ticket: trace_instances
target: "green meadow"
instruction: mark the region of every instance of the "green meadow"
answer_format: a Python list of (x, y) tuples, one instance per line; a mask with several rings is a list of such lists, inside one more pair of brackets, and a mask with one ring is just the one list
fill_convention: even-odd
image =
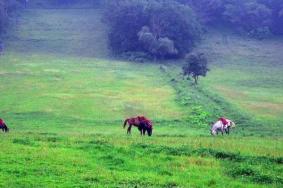
[[(0, 187), (236, 187), (283, 187), (283, 140), (282, 136), (283, 108), (283, 69), (281, 49), (282, 39), (266, 41), (250, 41), (230, 35), (228, 41), (217, 34), (206, 38), (200, 47), (209, 54), (211, 70), (206, 78), (201, 78), (199, 86), (195, 86), (180, 76), (182, 63), (162, 62), (167, 68), (164, 72), (158, 63), (140, 63), (126, 62), (109, 57), (106, 36), (107, 27), (101, 22), (99, 10), (87, 9), (41, 10), (31, 9), (22, 13), (21, 19), (15, 19), (11, 28), (14, 32), (6, 37), (7, 49), (0, 59), (0, 115), (11, 129), (8, 134), (0, 133)], [(149, 117), (154, 122), (153, 137), (140, 136), (138, 130), (134, 128), (131, 135), (126, 135), (126, 131), (122, 126), (124, 119), (139, 114)], [(209, 122), (222, 115), (232, 118), (238, 126), (229, 135), (212, 137), (209, 131)], [(258, 50), (253, 47), (259, 45)], [(42, 25), (46, 26), (44, 31)]]

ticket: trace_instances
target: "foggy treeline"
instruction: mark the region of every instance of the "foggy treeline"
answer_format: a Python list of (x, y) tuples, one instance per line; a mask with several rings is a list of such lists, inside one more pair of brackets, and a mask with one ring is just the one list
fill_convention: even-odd
[[(148, 57), (153, 55), (155, 58), (178, 57), (182, 57), (191, 50), (204, 32), (206, 27), (222, 26), (231, 28), (238, 33), (259, 39), (267, 38), (273, 35), (283, 35), (283, 0), (174, 0), (154, 0), (150, 1), (146, 0), (121, 0), (119, 1), (110, 1), (106, 10), (106, 17), (109, 23), (110, 29), (109, 37), (110, 41), (110, 46), (114, 52), (120, 54), (129, 53), (129, 51), (139, 52), (138, 56)], [(141, 55), (140, 51), (146, 54)]]
[(247, 35), (254, 38), (261, 39), (283, 34), (283, 0), (110, 0), (106, 1), (96, 0), (33, 0), (0, 0), (0, 32), (4, 32), (7, 25), (9, 16), (11, 16), (18, 10), (32, 6), (44, 7), (62, 7), (71, 6), (74, 4), (86, 4), (91, 7), (99, 4), (105, 6), (104, 19), (109, 27), (109, 46), (115, 54), (130, 56), (128, 52), (135, 53), (134, 57), (149, 58), (177, 58), (182, 57), (193, 49), (194, 45), (201, 37), (204, 32), (206, 27), (222, 26), (231, 28), (240, 34)]

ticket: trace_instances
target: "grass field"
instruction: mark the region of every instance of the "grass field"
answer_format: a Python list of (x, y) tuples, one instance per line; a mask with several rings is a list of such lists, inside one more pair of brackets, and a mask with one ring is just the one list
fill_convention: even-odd
[(215, 34), (208, 35), (206, 41), (200, 47), (210, 55), (212, 73), (208, 75), (208, 79), (204, 80), (204, 84), (210, 88), (210, 90), (215, 90), (227, 100), (240, 108), (244, 111), (250, 113), (258, 119), (265, 121), (272, 121), (273, 123), (281, 126), (283, 121), (283, 76), (282, 78), (283, 68), (282, 55), (283, 42), (282, 38), (276, 38), (269, 40), (258, 41), (229, 34)]
[[(75, 15), (82, 20), (88, 20), (90, 15), (81, 10), (29, 10), (22, 15), (26, 23), (22, 25), (22, 20), (18, 20), (13, 33), (7, 38), (8, 48), (4, 56), (0, 56), (0, 116), (5, 119), (11, 130), (8, 134), (0, 134), (0, 187), (214, 187), (283, 187), (283, 154), (281, 117), (282, 89), (281, 65), (267, 66), (263, 63), (254, 67), (254, 61), (243, 67), (247, 59), (239, 60), (243, 55), (235, 53), (234, 59), (227, 59), (228, 52), (221, 56), (217, 50), (210, 57), (218, 60), (213, 61), (211, 73), (206, 79), (202, 79), (199, 87), (192, 86), (178, 76), (179, 66), (172, 67), (168, 64), (169, 71), (164, 73), (160, 69), (158, 64), (147, 64), (131, 63), (107, 59), (108, 52), (105, 46), (105, 39), (99, 20), (93, 20), (98, 26), (98, 30), (92, 39), (97, 42), (93, 49), (99, 48), (101, 52), (93, 51), (84, 42), (86, 34), (96, 29), (88, 26), (83, 33), (74, 29), (81, 21), (71, 23), (70, 15)], [(151, 118), (155, 124), (152, 137), (141, 137), (135, 128), (131, 136), (126, 135), (126, 130), (122, 129), (123, 118), (138, 114), (143, 114)], [(210, 137), (206, 118), (213, 120), (222, 113), (237, 120), (238, 127), (228, 136)], [(257, 109), (253, 110), (252, 105), (260, 104), (261, 100), (279, 106), (278, 109), (271, 106), (267, 111)], [(72, 35), (69, 40), (76, 44), (81, 41), (81, 47), (62, 41), (67, 34)], [(57, 19), (56, 26), (52, 25), (46, 30), (41, 30), (40, 26), (51, 22)], [(265, 67), (264, 78), (261, 74), (262, 67)], [(88, 49), (86, 54), (76, 53)], [(225, 58), (234, 64), (226, 63)], [(266, 126), (267, 121), (273, 122)], [(272, 71), (275, 74), (265, 74)], [(99, 13), (92, 11), (94, 15)], [(42, 36), (46, 37), (38, 40)]]

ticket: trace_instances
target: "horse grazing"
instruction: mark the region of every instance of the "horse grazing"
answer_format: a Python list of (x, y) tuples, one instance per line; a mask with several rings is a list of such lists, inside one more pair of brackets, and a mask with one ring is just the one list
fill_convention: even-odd
[(137, 127), (141, 134), (141, 135), (145, 135), (145, 132), (147, 132), (148, 136), (150, 136), (152, 135), (152, 131), (153, 127), (152, 126), (152, 122), (150, 120), (143, 116), (139, 116), (135, 117), (129, 118), (124, 121), (124, 127), (123, 125), (124, 129), (128, 123), (129, 126), (127, 130), (127, 134), (131, 134), (131, 130), (132, 126), (133, 126)]
[(236, 126), (234, 122), (228, 119), (222, 117), (218, 119), (218, 121), (213, 124), (211, 128), (211, 135), (217, 135), (219, 131), (223, 135), (224, 131), (226, 134), (230, 134), (230, 128), (232, 128)]
[(5, 123), (3, 119), (0, 119), (0, 130), (1, 128), (3, 132), (9, 132), (9, 129)]

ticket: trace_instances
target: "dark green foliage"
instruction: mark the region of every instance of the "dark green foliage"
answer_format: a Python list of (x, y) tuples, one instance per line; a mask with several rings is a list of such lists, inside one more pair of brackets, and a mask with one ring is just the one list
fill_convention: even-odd
[(11, 16), (19, 9), (23, 7), (23, 0), (0, 0), (0, 35), (5, 31), (8, 23), (8, 19), (10, 15)]
[(137, 34), (141, 29), (146, 24), (149, 16), (144, 14), (144, 1), (136, 2), (129, 1), (125, 1), (120, 3), (118, 2), (113, 2), (109, 4), (105, 13), (105, 17), (109, 24), (110, 29), (109, 34), (109, 44), (111, 48), (114, 53), (119, 54), (123, 52), (132, 51), (141, 51), (141, 46), (139, 43)]
[(112, 50), (115, 54), (119, 54), (130, 51), (142, 51), (156, 58), (160, 59), (165, 58), (180, 57), (191, 50), (196, 41), (200, 38), (201, 29), (191, 8), (172, 1), (144, 1), (126, 0), (124, 1), (112, 2), (108, 5), (105, 13), (105, 17), (108, 22), (110, 27), (109, 38), (109, 44)]
[(159, 3), (151, 4), (148, 11), (150, 16), (149, 24), (148, 24), (153, 34), (159, 41), (159, 45), (161, 45), (161, 52), (165, 45), (168, 51), (170, 51), (170, 55), (177, 54), (175, 55), (181, 56), (191, 50), (194, 45), (195, 41), (199, 39), (201, 33), (201, 29), (199, 24), (196, 19), (196, 16), (191, 8), (187, 6), (183, 6), (178, 3), (174, 3), (169, 1), (168, 2), (164, 1), (163, 3)]
[(270, 33), (270, 29), (271, 21), (272, 10), (263, 4), (251, 1), (232, 1), (229, 3), (225, 4), (225, 9), (223, 13), (224, 20), (225, 19), (235, 27), (239, 27), (242, 28), (246, 31), (247, 31), (250, 36), (258, 38), (262, 38), (269, 34)]
[(271, 28), (270, 26), (271, 31), (275, 34), (283, 34), (283, 0), (259, 0), (257, 1), (265, 5), (272, 10), (272, 15)]
[(186, 76), (192, 76), (196, 85), (198, 82), (199, 75), (200, 76), (204, 76), (204, 78), (209, 70), (207, 67), (207, 59), (203, 53), (192, 53), (187, 56), (186, 59), (187, 64), (184, 66), (183, 67), (183, 75)]
[(225, 25), (232, 27), (236, 30), (243, 31), (249, 35), (249, 36), (261, 39), (268, 36), (271, 32), (275, 34), (283, 34), (283, 0), (177, 0), (177, 1), (190, 6), (196, 11), (200, 21), (206, 25), (217, 24)]
[(178, 54), (178, 50), (175, 48), (174, 41), (173, 41), (166, 37), (161, 37), (157, 38), (155, 34), (150, 31), (149, 27), (145, 26), (143, 26), (141, 31), (138, 32), (138, 39), (140, 43), (142, 43), (144, 50), (149, 54), (150, 54), (155, 57), (159, 57), (162, 58), (167, 57), (174, 56)]
[(186, 4), (187, 4), (193, 8), (197, 13), (198, 16), (203, 24), (211, 24), (217, 22), (218, 22), (221, 20), (222, 14), (224, 10), (224, 1), (222, 0), (179, 0), (179, 2)]

